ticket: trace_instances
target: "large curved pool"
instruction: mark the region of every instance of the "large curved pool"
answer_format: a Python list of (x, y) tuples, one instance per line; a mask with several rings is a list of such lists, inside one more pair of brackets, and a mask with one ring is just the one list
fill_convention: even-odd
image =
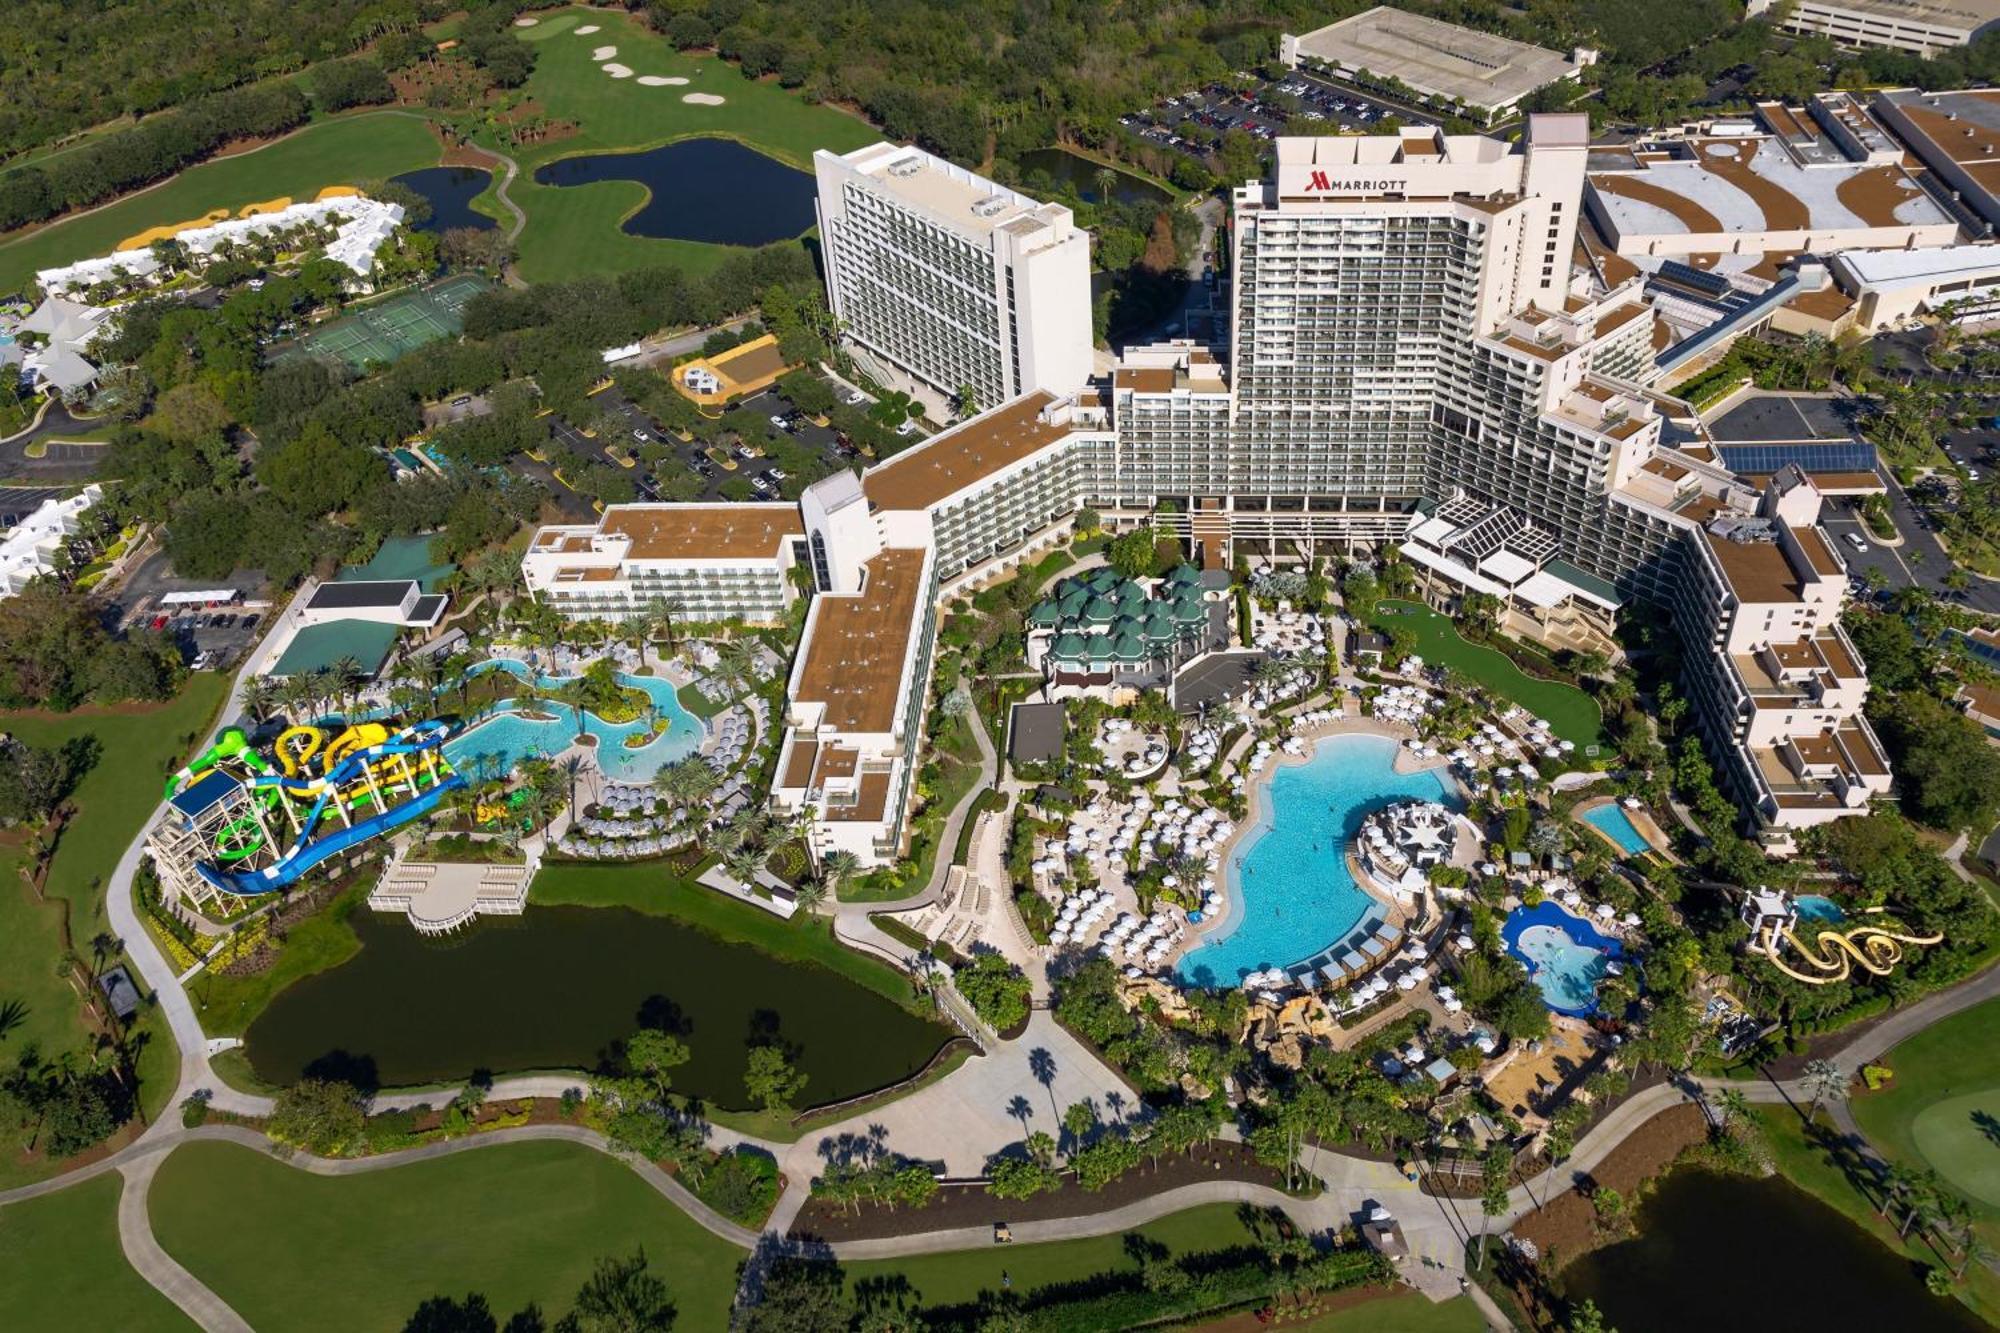
[(1234, 987), (1250, 972), (1293, 965), (1314, 955), (1353, 930), (1372, 901), (1348, 870), (1346, 851), (1366, 815), (1398, 800), (1417, 799), (1460, 805), (1449, 781), (1436, 771), (1397, 774), (1393, 767), (1400, 743), (1389, 737), (1351, 733), (1322, 739), (1306, 763), (1280, 766), (1268, 781), (1257, 783), (1257, 824), (1231, 854), (1224, 876), (1229, 904), (1218, 934), (1183, 957), (1177, 971), (1183, 983), (1205, 987)]
[[(704, 733), (703, 724), (679, 704), (676, 687), (663, 677), (618, 674), (617, 681), (646, 693), (668, 726), (656, 739), (639, 748), (626, 748), (625, 739), (644, 730), (644, 719), (615, 725), (585, 711), (584, 730), (597, 738), (595, 764), (609, 777), (623, 781), (648, 782), (660, 767), (695, 751)], [(475, 778), (502, 777), (524, 758), (553, 756), (567, 748), (574, 731), (568, 708), (551, 702), (541, 707), (556, 716), (542, 721), (518, 716), (514, 700), (506, 700), (446, 744), (445, 754), (459, 771)], [(531, 678), (531, 668), (513, 659), (495, 659), (475, 667), (473, 671), (502, 670), (523, 679)], [(569, 679), (535, 674), (535, 683), (544, 688), (555, 688)]]
[(1624, 956), (1621, 942), (1603, 934), (1585, 920), (1569, 913), (1546, 899), (1532, 907), (1518, 907), (1503, 922), (1502, 939), (1507, 951), (1527, 967), (1549, 1010), (1578, 1018), (1594, 1015), (1598, 1008), (1597, 989), (1611, 962)]

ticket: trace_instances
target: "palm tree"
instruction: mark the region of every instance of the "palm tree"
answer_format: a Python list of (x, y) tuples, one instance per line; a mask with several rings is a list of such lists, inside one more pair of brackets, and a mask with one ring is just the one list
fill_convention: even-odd
[(566, 778), (569, 794), (569, 808), (574, 811), (577, 798), (577, 782), (584, 765), (582, 756), (574, 754), (564, 755), (558, 764), (558, 771)]
[(724, 859), (724, 869), (734, 879), (747, 888), (755, 884), (755, 877), (762, 865), (762, 856), (749, 844), (741, 844)]
[(1100, 166), (1093, 174), (1093, 180), (1098, 192), (1098, 204), (1109, 204), (1115, 197), (1114, 192), (1117, 180), (1117, 172), (1108, 166)]
[[(681, 597), (657, 596), (648, 601), (640, 618), (645, 634), (649, 637), (665, 639), (669, 653), (677, 649), (677, 629), (679, 620), (686, 612), (686, 603)], [(644, 660), (642, 647), (642, 665)]]
[(820, 877), (837, 899), (839, 886), (860, 870), (859, 858), (852, 852), (842, 849), (837, 849), (827, 853), (822, 859)]
[(1723, 1090), (1718, 1100), (1721, 1109), (1722, 1123), (1727, 1126), (1749, 1117), (1751, 1113), (1751, 1105), (1746, 1095), (1739, 1089), (1732, 1087)]
[(245, 712), (260, 724), (266, 722), (279, 704), (283, 688), (280, 683), (268, 677), (258, 676), (251, 679), (245, 686), (242, 698)]
[(808, 916), (815, 914), (826, 900), (827, 894), (826, 888), (817, 880), (807, 879), (798, 885), (794, 891), (795, 901), (799, 911)]
[(1848, 1090), (1849, 1078), (1845, 1071), (1833, 1062), (1825, 1059), (1815, 1059), (1808, 1062), (1803, 1071), (1800, 1081), (1801, 1087), (1810, 1100), (1805, 1122), (1812, 1123), (1822, 1102), (1829, 1098), (1844, 1098)]
[(747, 691), (756, 679), (755, 670), (759, 646), (754, 638), (738, 638), (728, 642), (720, 650), (719, 672), (740, 691)]

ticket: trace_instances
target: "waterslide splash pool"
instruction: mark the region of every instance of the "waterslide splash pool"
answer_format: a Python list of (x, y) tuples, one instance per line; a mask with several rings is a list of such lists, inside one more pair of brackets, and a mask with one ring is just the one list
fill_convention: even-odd
[(1398, 800), (1422, 799), (1458, 806), (1453, 789), (1436, 771), (1396, 774), (1393, 766), (1400, 743), (1384, 735), (1346, 734), (1320, 740), (1306, 763), (1280, 766), (1272, 776), (1256, 784), (1257, 825), (1231, 854), (1225, 870), (1227, 909), (1218, 933), (1183, 957), (1177, 971), (1183, 983), (1205, 987), (1234, 987), (1251, 971), (1288, 966), (1308, 958), (1353, 930), (1372, 900), (1348, 871), (1346, 850), (1365, 816)]
[[(679, 704), (675, 685), (661, 677), (618, 675), (618, 683), (647, 693), (667, 729), (643, 747), (626, 748), (625, 738), (645, 731), (644, 719), (615, 725), (585, 711), (584, 730), (597, 738), (594, 762), (606, 776), (623, 781), (649, 781), (660, 767), (695, 751), (704, 733), (703, 724)], [(506, 775), (521, 759), (550, 756), (566, 749), (574, 732), (569, 708), (550, 702), (540, 707), (556, 716), (545, 721), (519, 716), (515, 700), (506, 700), (444, 746), (447, 757), (468, 777), (479, 780)], [(524, 680), (532, 676), (539, 687), (554, 688), (573, 678), (534, 674), (525, 664), (511, 659), (495, 659), (472, 670), (503, 670)]]
[(1525, 964), (1543, 996), (1545, 1004), (1554, 1012), (1579, 1017), (1593, 1015), (1598, 1009), (1597, 987), (1612, 961), (1623, 957), (1623, 945), (1551, 902), (1545, 901), (1533, 907), (1518, 908), (1508, 915), (1501, 936), (1508, 952)]
[(1624, 809), (1615, 803), (1607, 802), (1580, 814), (1579, 818), (1608, 837), (1628, 856), (1642, 855), (1652, 850), (1650, 843), (1639, 831)]

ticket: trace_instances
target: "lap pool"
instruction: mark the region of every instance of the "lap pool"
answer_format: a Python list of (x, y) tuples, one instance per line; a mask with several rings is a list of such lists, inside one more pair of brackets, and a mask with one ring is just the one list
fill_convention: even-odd
[(1611, 801), (1582, 813), (1578, 817), (1606, 836), (1628, 856), (1642, 855), (1652, 850), (1650, 843), (1639, 831), (1624, 809)]
[(1399, 800), (1416, 799), (1459, 805), (1449, 782), (1436, 772), (1396, 773), (1393, 766), (1400, 745), (1391, 737), (1354, 734), (1321, 739), (1307, 763), (1279, 767), (1253, 797), (1258, 822), (1231, 854), (1224, 873), (1228, 902), (1222, 925), (1209, 942), (1183, 956), (1177, 971), (1183, 983), (1204, 987), (1235, 987), (1251, 972), (1293, 965), (1314, 955), (1352, 931), (1373, 901), (1348, 871), (1346, 850), (1365, 816)]
[[(584, 730), (598, 739), (594, 761), (605, 776), (625, 781), (648, 782), (661, 766), (695, 751), (704, 733), (703, 724), (679, 704), (676, 687), (664, 678), (618, 674), (617, 683), (646, 692), (667, 729), (643, 747), (626, 748), (625, 738), (645, 731), (644, 719), (616, 725), (585, 711)], [(469, 778), (482, 779), (502, 777), (524, 758), (549, 757), (566, 749), (574, 732), (569, 708), (550, 701), (539, 706), (555, 716), (540, 721), (518, 715), (516, 701), (506, 700), (444, 746), (446, 757)], [(556, 688), (569, 679), (535, 674), (525, 664), (509, 659), (496, 659), (475, 667), (473, 671), (502, 670), (524, 680), (532, 677), (541, 688)]]

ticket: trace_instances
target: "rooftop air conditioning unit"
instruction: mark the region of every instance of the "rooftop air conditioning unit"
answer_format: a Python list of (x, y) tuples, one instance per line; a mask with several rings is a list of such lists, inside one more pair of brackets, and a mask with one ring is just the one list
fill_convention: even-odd
[(900, 178), (908, 177), (915, 174), (922, 169), (923, 163), (920, 158), (911, 157), (900, 160), (892, 164), (888, 170), (891, 175)]
[(996, 194), (980, 201), (973, 206), (972, 211), (975, 216), (984, 218), (994, 216), (1006, 209), (1009, 201), (1003, 196)]

